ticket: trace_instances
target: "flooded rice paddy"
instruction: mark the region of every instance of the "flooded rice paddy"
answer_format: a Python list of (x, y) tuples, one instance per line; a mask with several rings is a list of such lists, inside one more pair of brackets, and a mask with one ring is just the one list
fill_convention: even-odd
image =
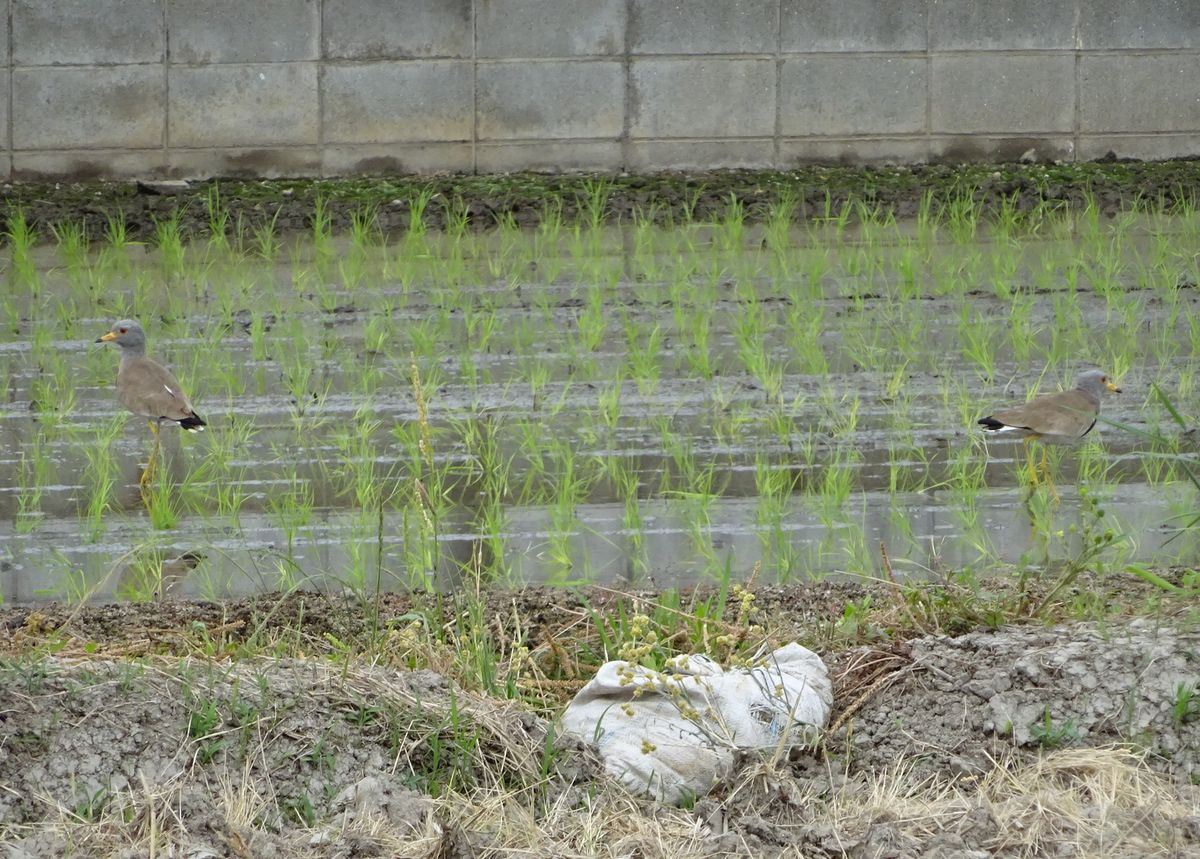
[[(57, 224), (55, 242), (35, 244), (18, 217), (10, 218), (0, 319), (0, 594), (5, 602), (226, 595), (296, 587), (374, 589), (596, 583), (666, 586), (734, 580), (792, 582), (827, 576), (1006, 575), (1062, 563), (1119, 569), (1128, 564), (1194, 564), (1199, 543), (1186, 526), (1200, 502), (1192, 480), (1190, 416), (1196, 415), (1200, 221), (1194, 211), (1103, 217), (1091, 206), (984, 217), (967, 202), (905, 222), (850, 209), (798, 226), (785, 205), (764, 225), (750, 227), (736, 205), (716, 223), (567, 224), (549, 215), (538, 229), (421, 230), (384, 239), (365, 212), (350, 235), (331, 236), (318, 209), (311, 237), (282, 241), (266, 229), (244, 234), (217, 219), (214, 238), (185, 244), (171, 221), (146, 246), (126, 241), (116, 220), (102, 241)], [(1094, 364), (1122, 382), (1085, 445), (1049, 452), (1058, 492), (1028, 490), (1024, 445), (982, 439), (977, 418), (1065, 384)], [(153, 445), (148, 427), (116, 404), (117, 349), (93, 342), (119, 317), (142, 320), (152, 356), (173, 368), (210, 428), (200, 435), (165, 430), (161, 465), (144, 491), (138, 481)]]

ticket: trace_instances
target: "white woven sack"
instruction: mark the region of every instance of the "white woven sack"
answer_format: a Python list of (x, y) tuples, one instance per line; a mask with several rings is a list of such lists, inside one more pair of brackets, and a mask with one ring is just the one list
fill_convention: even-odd
[(673, 804), (705, 794), (730, 768), (735, 750), (789, 747), (804, 740), (804, 726), (824, 727), (832, 704), (832, 689), (827, 669), (818, 655), (794, 642), (755, 660), (755, 668), (725, 670), (707, 656), (693, 655), (678, 658), (667, 672), (657, 672), (625, 662), (607, 662), (569, 705), (562, 718), (563, 729), (598, 747), (608, 770), (633, 792), (650, 795)]

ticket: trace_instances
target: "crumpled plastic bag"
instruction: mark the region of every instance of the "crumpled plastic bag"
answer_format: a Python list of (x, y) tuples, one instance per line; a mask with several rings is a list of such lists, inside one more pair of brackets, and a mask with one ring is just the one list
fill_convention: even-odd
[(786, 748), (804, 742), (811, 729), (825, 726), (832, 705), (832, 687), (826, 666), (817, 654), (798, 644), (792, 643), (752, 660), (753, 667), (725, 669), (705, 655), (678, 656), (663, 673), (623, 661), (607, 662), (569, 704), (560, 721), (566, 731), (597, 746), (608, 770), (631, 791), (674, 804), (703, 795), (729, 771), (737, 750)]

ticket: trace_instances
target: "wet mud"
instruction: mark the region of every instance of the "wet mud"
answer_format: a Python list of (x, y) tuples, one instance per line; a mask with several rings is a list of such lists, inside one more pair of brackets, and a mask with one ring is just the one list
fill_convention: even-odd
[[(787, 171), (727, 171), (608, 176), (529, 174), (498, 176), (382, 177), (356, 180), (222, 180), (182, 186), (132, 182), (12, 183), (0, 187), (0, 201), (21, 212), (48, 239), (52, 225), (80, 221), (94, 239), (104, 236), (110, 218), (119, 218), (132, 239), (152, 237), (157, 223), (177, 217), (185, 237), (210, 235), (213, 199), (229, 214), (229, 229), (251, 230), (269, 223), (285, 234), (312, 230), (316, 200), (321, 199), (331, 228), (348, 231), (356, 214), (373, 209), (380, 228), (387, 233), (409, 229), (415, 199), (426, 194), (429, 202), (420, 206), (423, 223), (437, 230), (462, 217), (475, 229), (489, 229), (508, 219), (520, 227), (535, 226), (550, 211), (559, 212), (567, 222), (597, 217), (607, 223), (627, 222), (636, 214), (664, 223), (720, 217), (736, 199), (752, 222), (761, 219), (780, 198), (794, 202), (798, 219), (825, 218), (848, 202), (859, 201), (906, 218), (916, 215), (928, 197), (935, 207), (965, 193), (991, 210), (1009, 202), (1026, 211), (1044, 202), (1078, 203), (1090, 196), (1108, 214), (1134, 203), (1170, 206), (1174, 201), (1194, 198), (1200, 183), (1200, 161), (1098, 162), (1079, 164), (936, 165), (868, 168), (817, 166)], [(595, 211), (598, 182), (605, 188), (603, 207)]]

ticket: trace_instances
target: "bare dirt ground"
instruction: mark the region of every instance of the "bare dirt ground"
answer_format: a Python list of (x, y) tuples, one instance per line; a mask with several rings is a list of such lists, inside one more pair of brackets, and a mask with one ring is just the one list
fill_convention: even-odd
[[(584, 745), (555, 735), (549, 718), (584, 680), (598, 620), (654, 604), (660, 595), (538, 589), (489, 595), (479, 615), (501, 654), (519, 639), (547, 682), (521, 702), (465, 689), (478, 679), (456, 673), (454, 646), (440, 656), (403, 645), (414, 624), (457, 623), (465, 611), (454, 597), (390, 595), (374, 609), (337, 597), (307, 594), (265, 596), (235, 603), (172, 603), (3, 610), (0, 617), (0, 833), (11, 857), (63, 856), (658, 856), (973, 857), (996, 856), (1200, 856), (1200, 706), (1180, 691), (1200, 682), (1200, 635), (1193, 606), (1158, 602), (1149, 588), (1082, 581), (1078, 591), (1105, 594), (1105, 608), (1094, 621), (1057, 617), (988, 629), (962, 608), (937, 614), (944, 590), (900, 603), (886, 588), (836, 584), (756, 590), (754, 614), (770, 640), (800, 639), (825, 654), (835, 679), (836, 711), (821, 745), (775, 755), (747, 754), (724, 782), (690, 809), (667, 808), (623, 794)], [(704, 601), (702, 593), (684, 597), (680, 618)], [(355, 645), (372, 636), (387, 643), (373, 650)], [(849, 624), (847, 604), (863, 608)]]

